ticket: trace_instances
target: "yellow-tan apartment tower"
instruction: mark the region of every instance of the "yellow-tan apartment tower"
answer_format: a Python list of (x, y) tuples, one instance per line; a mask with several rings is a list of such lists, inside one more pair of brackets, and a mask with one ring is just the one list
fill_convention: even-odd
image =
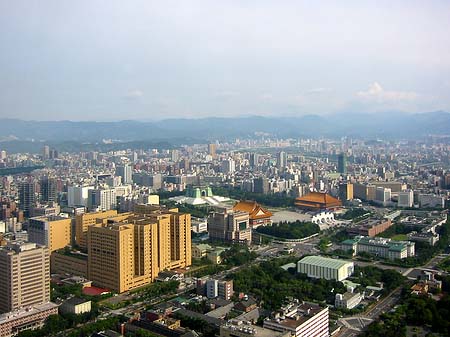
[(143, 215), (151, 219), (158, 224), (159, 264), (159, 269), (162, 270), (178, 268), (183, 268), (191, 265), (192, 260), (191, 249), (191, 214), (179, 213), (177, 208), (171, 209), (165, 209), (159, 206), (145, 205), (136, 205), (134, 209), (135, 214)]
[(41, 216), (39, 217), (29, 218), (28, 235), (28, 241), (47, 246), (49, 249), (50, 253), (54, 251), (65, 247), (71, 244), (71, 219), (57, 216)]
[(212, 158), (216, 158), (216, 145), (215, 143), (212, 143), (208, 144), (208, 154), (211, 155)]
[(7, 312), (33, 305), (45, 303), (50, 301), (50, 274), (49, 251), (45, 246), (38, 245), (34, 243), (11, 242), (6, 246), (0, 248), (0, 313)]
[(97, 285), (121, 293), (147, 284), (154, 280), (158, 274), (159, 270), (157, 266), (157, 241), (156, 224), (151, 224), (144, 220), (133, 223), (118, 223), (111, 221), (106, 224), (95, 225), (88, 228), (88, 277)]
[(118, 215), (116, 210), (110, 210), (108, 211), (103, 211), (76, 215), (75, 224), (75, 241), (77, 245), (81, 248), (86, 249), (87, 235), (88, 227), (94, 225), (99, 222), (100, 222), (104, 219), (107, 219)]

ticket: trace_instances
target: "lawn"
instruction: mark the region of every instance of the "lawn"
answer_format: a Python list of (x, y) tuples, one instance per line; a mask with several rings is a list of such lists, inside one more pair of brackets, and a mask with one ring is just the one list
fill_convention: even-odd
[(391, 239), (397, 241), (403, 241), (407, 240), (407, 235), (405, 234), (399, 234), (392, 236)]

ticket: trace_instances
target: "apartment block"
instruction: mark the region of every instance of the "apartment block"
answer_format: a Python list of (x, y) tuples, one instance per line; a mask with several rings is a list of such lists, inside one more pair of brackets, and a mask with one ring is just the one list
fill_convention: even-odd
[(66, 218), (55, 216), (42, 216), (29, 219), (28, 234), (28, 241), (47, 246), (49, 249), (50, 253), (54, 251), (65, 247), (71, 244), (71, 225), (72, 221), (70, 218)]
[(6, 246), (0, 248), (0, 312), (7, 312), (31, 306), (49, 302), (50, 298), (50, 276), (49, 253), (48, 248), (33, 243), (11, 242)]
[(75, 222), (75, 240), (77, 245), (82, 248), (86, 249), (88, 227), (96, 224), (101, 222), (102, 220), (117, 216), (117, 210), (108, 210), (110, 211), (96, 212), (88, 213), (76, 215)]

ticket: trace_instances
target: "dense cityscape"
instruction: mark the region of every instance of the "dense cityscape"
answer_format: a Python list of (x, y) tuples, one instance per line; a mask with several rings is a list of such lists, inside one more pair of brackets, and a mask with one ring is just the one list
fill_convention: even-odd
[(1, 195), (0, 212), (0, 282), (7, 286), (0, 289), (0, 336), (353, 336), (404, 335), (413, 331), (419, 335), (447, 335), (450, 325), (448, 318), (450, 279), (450, 222), (446, 220), (450, 198), (450, 146), (446, 138), (432, 138), (422, 141), (394, 141), (351, 139), (277, 139), (263, 135), (254, 138), (166, 148), (133, 149), (105, 152), (64, 152), (43, 143), (40, 153), (0, 153)]
[(450, 337), (450, 0), (322, 1), (89, 0), (0, 0), (0, 337)]

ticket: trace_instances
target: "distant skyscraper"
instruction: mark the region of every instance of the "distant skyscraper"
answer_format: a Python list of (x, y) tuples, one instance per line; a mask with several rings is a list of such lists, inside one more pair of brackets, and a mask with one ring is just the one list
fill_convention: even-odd
[(50, 272), (49, 253), (48, 248), (31, 243), (11, 242), (5, 247), (0, 248), (0, 313), (12, 311), (21, 308), (25, 308), (34, 305), (38, 305), (50, 301)]
[(257, 193), (267, 194), (269, 191), (269, 182), (267, 178), (265, 177), (258, 177), (260, 178), (256, 178), (253, 180), (254, 192)]
[(342, 153), (338, 155), (338, 172), (344, 175), (347, 174), (347, 156), (343, 153)]
[(50, 147), (46, 145), (43, 148), (43, 158), (45, 159), (49, 159), (50, 157)]
[(19, 195), (20, 207), (24, 212), (24, 216), (29, 217), (30, 216), (30, 212), (32, 208), (35, 203), (35, 187), (33, 182), (23, 182), (19, 184)]
[(55, 179), (47, 177), (43, 177), (40, 181), (41, 195), (41, 200), (46, 203), (51, 202), (56, 202), (57, 200), (56, 183)]
[(251, 153), (250, 156), (250, 158), (249, 163), (252, 168), (256, 168), (258, 166), (259, 160), (259, 154), (255, 153)]
[(179, 160), (179, 151), (177, 149), (173, 149), (171, 152), (171, 160), (174, 162), (178, 162)]
[(286, 167), (287, 165), (287, 153), (283, 151), (282, 151), (278, 153), (277, 160), (277, 167), (280, 169), (282, 169)]
[(230, 174), (235, 172), (235, 161), (231, 158), (229, 158), (221, 162), (221, 168), (222, 172), (226, 174)]
[(7, 152), (3, 150), (1, 151), (0, 152), (0, 160), (3, 160), (7, 158)]
[(116, 169), (116, 174), (117, 176), (121, 176), (123, 184), (131, 184), (132, 182), (132, 174), (133, 170), (131, 165), (129, 164), (123, 164), (125, 165), (118, 166)]
[(214, 159), (216, 156), (216, 144), (212, 143), (208, 145), (208, 154), (212, 156)]

